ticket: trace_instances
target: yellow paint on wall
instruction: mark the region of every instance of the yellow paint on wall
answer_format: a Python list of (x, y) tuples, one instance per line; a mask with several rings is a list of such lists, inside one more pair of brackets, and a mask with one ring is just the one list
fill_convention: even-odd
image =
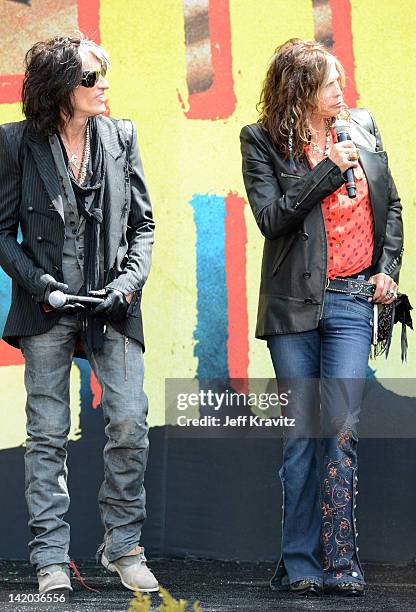
[[(416, 278), (413, 271), (416, 254), (416, 244), (412, 232), (416, 210), (416, 199), (414, 185), (414, 169), (416, 165), (416, 151), (414, 146), (413, 127), (416, 123), (416, 79), (416, 39), (414, 35), (416, 24), (415, 4), (413, 0), (402, 0), (398, 3), (376, 0), (351, 0), (353, 40), (356, 68), (355, 72), (357, 87), (360, 97), (359, 106), (366, 107), (373, 113), (381, 133), (394, 180), (403, 204), (403, 213), (405, 228), (405, 249), (399, 286), (401, 291), (408, 294), (414, 303), (416, 292)], [(388, 359), (380, 358), (371, 363), (378, 378), (383, 378), (390, 387), (394, 378), (413, 378), (416, 371), (416, 345), (413, 332), (409, 332), (409, 351), (407, 363), (402, 364), (400, 358), (400, 328), (396, 326), (392, 344), (392, 350)]]
[[(0, 415), (0, 450), (20, 446), (24, 444), (26, 439), (26, 415), (25, 411), (26, 397), (24, 383), (24, 365), (16, 365), (14, 366), (6, 366), (0, 367), (0, 386), (1, 392)], [(71, 370), (70, 389), (71, 401), (70, 405), (71, 419), (71, 427), (69, 435), (69, 439), (75, 441), (79, 439), (80, 433), (80, 373), (79, 368), (73, 365)]]
[(21, 103), (14, 103), (12, 104), (0, 104), (0, 124), (2, 124), (15, 121), (19, 121), (23, 119), (23, 116), (21, 110)]

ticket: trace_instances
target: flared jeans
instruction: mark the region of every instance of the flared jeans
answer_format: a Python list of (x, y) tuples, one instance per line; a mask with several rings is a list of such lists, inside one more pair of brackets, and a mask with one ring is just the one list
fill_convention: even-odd
[(283, 505), (281, 558), (271, 584), (273, 588), (288, 588), (289, 584), (302, 579), (313, 579), (322, 585), (329, 586), (343, 581), (365, 582), (358, 554), (356, 519), (355, 515), (358, 477), (357, 472), (357, 430), (373, 330), (373, 304), (364, 297), (326, 291), (323, 312), (318, 328), (310, 331), (272, 336), (267, 340), (278, 383), (290, 389), (290, 400), (284, 414), (295, 418), (295, 427), (285, 433), (283, 444), (283, 462), (280, 472), (283, 489)]

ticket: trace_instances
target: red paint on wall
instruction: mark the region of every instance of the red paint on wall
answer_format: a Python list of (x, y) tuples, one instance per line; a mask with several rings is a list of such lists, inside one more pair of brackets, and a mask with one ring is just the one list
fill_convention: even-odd
[(102, 391), (101, 387), (93, 371), (91, 369), (90, 385), (93, 397), (92, 402), (92, 408), (96, 408), (100, 405), (101, 401)]
[(246, 252), (247, 234), (244, 213), (246, 201), (235, 193), (230, 192), (225, 199), (226, 212), (225, 221), (225, 265), (228, 307), (228, 337), (227, 342), (228, 366), (230, 379), (234, 379), (233, 387), (241, 393), (248, 392), (248, 368), (249, 360), (248, 321), (246, 275)]
[(344, 97), (348, 106), (353, 108), (357, 106), (358, 96), (355, 79), (355, 68), (351, 14), (351, 4), (350, 0), (329, 0), (332, 14), (332, 30), (334, 43), (333, 46), (333, 53), (339, 58), (345, 69), (347, 77), (346, 86), (344, 90)]
[(0, 366), (19, 365), (24, 364), (24, 359), (22, 354), (20, 350), (13, 347), (8, 344), (4, 341), (0, 339)]
[(23, 79), (23, 75), (2, 75), (0, 78), (0, 103), (4, 103), (8, 104), (13, 103), (20, 101), (21, 97), (21, 91)]
[[(81, 32), (98, 43), (100, 42), (99, 19), (100, 0), (78, 0), (78, 26)], [(5, 103), (9, 104), (21, 101), (21, 91), (23, 79), (23, 74), (17, 74), (15, 75), (0, 75), (0, 104)]]
[[(184, 113), (188, 119), (205, 119), (214, 120), (227, 118), (233, 113), (236, 105), (236, 98), (234, 92), (234, 86), (232, 73), (231, 34), (229, 0), (209, 0), (208, 10), (210, 39), (211, 57), (214, 79), (210, 88), (204, 92), (190, 94), (188, 98), (189, 110)], [(183, 101), (179, 95), (179, 100), (184, 108)]]
[(80, 30), (84, 35), (93, 40), (98, 44), (100, 43), (99, 16), (100, 8), (100, 0), (78, 0), (78, 24)]

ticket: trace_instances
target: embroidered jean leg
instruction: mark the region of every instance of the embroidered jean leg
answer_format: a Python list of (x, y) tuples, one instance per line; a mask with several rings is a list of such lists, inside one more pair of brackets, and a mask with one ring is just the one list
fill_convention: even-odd
[(334, 584), (344, 581), (364, 582), (364, 578), (362, 569), (358, 556), (357, 537), (355, 516), (357, 473), (357, 439), (351, 431), (342, 431), (335, 437), (325, 439), (324, 474), (322, 486), (322, 537), (324, 581), (326, 585)]
[(322, 348), (321, 381), (321, 403), (324, 437), (324, 459), (322, 520), (322, 540), (324, 556), (324, 582), (328, 585), (341, 581), (350, 581), (363, 582), (364, 578), (358, 555), (355, 515), (357, 474), (357, 434), (362, 396), (368, 365), (368, 360), (372, 335), (373, 313), (372, 305), (364, 299), (358, 300), (353, 296), (327, 292), (326, 302), (332, 304), (331, 314), (325, 320)]
[(147, 398), (143, 390), (143, 357), (141, 345), (131, 338), (127, 344), (125, 337), (108, 325), (102, 350), (89, 355), (90, 362), (102, 388), (102, 405), (107, 441), (104, 450), (104, 480), (99, 492), (99, 503), (101, 516), (105, 531), (105, 549), (107, 560), (112, 561), (126, 554), (140, 542), (141, 528), (146, 516), (145, 507), (145, 492), (143, 484), (148, 454), (148, 428), (146, 420), (148, 407)]

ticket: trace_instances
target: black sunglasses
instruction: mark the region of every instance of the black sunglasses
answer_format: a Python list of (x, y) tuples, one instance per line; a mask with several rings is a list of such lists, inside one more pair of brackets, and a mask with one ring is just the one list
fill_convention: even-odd
[(91, 88), (95, 86), (101, 76), (105, 78), (107, 70), (104, 66), (99, 69), (95, 70), (87, 70), (82, 72), (81, 85), (82, 86), (87, 88)]

